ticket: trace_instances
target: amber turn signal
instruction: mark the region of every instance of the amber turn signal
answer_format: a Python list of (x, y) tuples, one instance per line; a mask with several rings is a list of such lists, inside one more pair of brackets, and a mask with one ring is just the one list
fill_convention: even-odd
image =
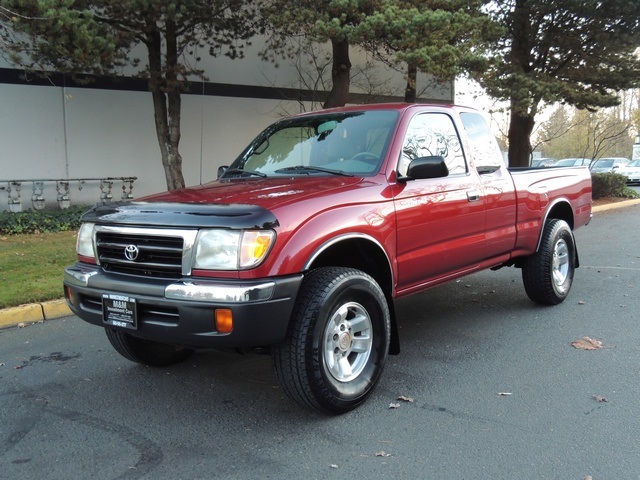
[(75, 306), (77, 305), (77, 301), (74, 295), (72, 290), (67, 286), (65, 286), (64, 289), (66, 296), (67, 300), (68, 298), (69, 303)]
[(216, 309), (214, 313), (215, 318), (216, 330), (220, 333), (226, 334), (227, 333), (231, 333), (233, 329), (233, 315), (231, 309)]

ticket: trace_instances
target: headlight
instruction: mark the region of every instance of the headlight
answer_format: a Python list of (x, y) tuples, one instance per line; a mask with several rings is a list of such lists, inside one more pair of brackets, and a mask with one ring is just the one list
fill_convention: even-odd
[(205, 230), (200, 231), (196, 242), (194, 263), (193, 268), (198, 269), (231, 270), (252, 268), (260, 264), (264, 259), (272, 246), (275, 236), (275, 232), (268, 230), (259, 230), (241, 231), (214, 229)]
[(82, 223), (77, 236), (76, 251), (78, 255), (81, 255), (86, 257), (95, 258), (95, 255), (93, 247), (93, 231), (95, 224), (93, 223)]

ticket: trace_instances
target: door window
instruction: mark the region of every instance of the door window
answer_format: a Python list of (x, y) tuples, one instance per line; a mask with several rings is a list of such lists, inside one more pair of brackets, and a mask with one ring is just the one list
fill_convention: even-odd
[(475, 166), (479, 173), (483, 173), (492, 172), (500, 168), (503, 164), (503, 157), (496, 139), (481, 114), (469, 112), (462, 112), (460, 116), (468, 138), (471, 149), (471, 153)]
[(434, 113), (416, 115), (411, 121), (404, 138), (402, 152), (398, 167), (399, 176), (405, 176), (410, 162), (417, 158), (429, 156), (440, 156), (444, 157), (450, 175), (465, 174), (467, 169), (461, 146), (460, 140), (450, 117), (446, 114)]

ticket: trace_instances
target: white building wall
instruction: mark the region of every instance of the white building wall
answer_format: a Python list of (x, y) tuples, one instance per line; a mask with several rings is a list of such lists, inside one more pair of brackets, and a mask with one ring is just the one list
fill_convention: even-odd
[(63, 101), (60, 89), (39, 87), (33, 88), (14, 85), (1, 85), (0, 106), (0, 155), (1, 159), (0, 178), (20, 178), (25, 175), (59, 175), (64, 174), (65, 162), (65, 129), (63, 119)]
[[(0, 210), (8, 209), (8, 181), (17, 180), (98, 178), (109, 177), (137, 177), (133, 187), (133, 196), (138, 197), (167, 189), (156, 136), (151, 96), (150, 92), (95, 88), (91, 85), (68, 87), (28, 84), (12, 84), (8, 79), (8, 65), (0, 63)], [(302, 110), (297, 102), (260, 98), (247, 98), (209, 95), (192, 91), (182, 96), (182, 134), (180, 149), (183, 159), (183, 173), (187, 185), (195, 185), (215, 179), (218, 166), (230, 164), (247, 144), (264, 128), (288, 112), (293, 113)], [(299, 86), (297, 68), (285, 62), (278, 68), (257, 59), (258, 45), (244, 59), (208, 58), (203, 66), (209, 70), (208, 81), (243, 86), (295, 88)], [(99, 181), (88, 181), (83, 184), (70, 182), (71, 204), (92, 204), (100, 199)], [(401, 98), (405, 84), (401, 74), (380, 65), (377, 77), (388, 79), (387, 87)], [(446, 83), (431, 89), (425, 96), (438, 101), (453, 101), (453, 83)], [(31, 208), (32, 182), (23, 182), (21, 189), (24, 210)], [(43, 194), (49, 207), (56, 204), (55, 183), (46, 183)], [(352, 61), (356, 67), (368, 60), (363, 53), (353, 52)], [(122, 182), (114, 181), (112, 193), (114, 201), (122, 195)]]
[[(0, 84), (1, 107), (0, 112), (0, 186), (0, 210), (8, 209), (7, 180), (66, 179), (114, 177), (137, 177), (132, 194), (138, 197), (167, 189), (157, 140), (150, 93), (76, 88), (64, 88)], [(264, 128), (278, 118), (279, 101), (262, 99), (183, 95), (181, 152), (186, 185), (195, 185), (215, 179), (218, 166), (230, 164), (245, 146)], [(72, 182), (69, 191), (72, 203), (92, 204), (100, 199), (99, 181), (88, 181), (83, 184)], [(21, 188), (24, 209), (29, 208), (33, 185), (23, 181)], [(48, 205), (54, 205), (57, 194), (54, 183), (46, 182), (44, 194)], [(114, 199), (120, 198), (122, 182), (115, 181), (112, 193)]]

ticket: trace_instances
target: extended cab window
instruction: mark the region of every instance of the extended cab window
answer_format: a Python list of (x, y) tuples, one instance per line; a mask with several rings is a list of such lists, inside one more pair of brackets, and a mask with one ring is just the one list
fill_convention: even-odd
[(398, 167), (399, 176), (404, 176), (411, 161), (417, 158), (429, 156), (440, 156), (444, 157), (450, 175), (467, 173), (467, 169), (461, 146), (460, 140), (450, 117), (445, 114), (435, 113), (417, 114), (411, 121), (404, 138), (402, 152)]
[(490, 173), (499, 169), (503, 164), (503, 157), (495, 137), (481, 114), (470, 112), (461, 112), (460, 116), (470, 144), (472, 157), (475, 165), (479, 173)]

